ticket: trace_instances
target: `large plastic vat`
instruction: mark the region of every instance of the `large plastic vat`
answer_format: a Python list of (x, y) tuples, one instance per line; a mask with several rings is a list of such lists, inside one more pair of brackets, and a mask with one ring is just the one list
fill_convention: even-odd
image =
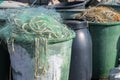
[(89, 23), (89, 26), (90, 30), (89, 28), (92, 37), (93, 47), (93, 74), (92, 78), (95, 79), (107, 79), (110, 71), (112, 69), (116, 66), (118, 65), (118, 59), (120, 51), (120, 30), (119, 32), (120, 28), (120, 22), (116, 22), (114, 23)]
[[(55, 8), (57, 12), (59, 12), (60, 13), (62, 18), (65, 19), (69, 19), (74, 18), (77, 13), (79, 13), (84, 10), (85, 9), (85, 3), (87, 2), (83, 1), (74, 1), (72, 2), (62, 2), (58, 4), (54, 5), (48, 6), (48, 8)], [(83, 9), (83, 10), (82, 10), (82, 9)]]

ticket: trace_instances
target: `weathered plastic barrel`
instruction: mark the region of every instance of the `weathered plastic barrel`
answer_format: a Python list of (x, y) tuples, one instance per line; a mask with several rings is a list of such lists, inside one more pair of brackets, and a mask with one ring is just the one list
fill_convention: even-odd
[(82, 21), (71, 19), (72, 20), (68, 19), (70, 20), (65, 20), (64, 23), (67, 24), (68, 27), (72, 29), (76, 32), (76, 36), (73, 40), (72, 49), (71, 62), (70, 71), (69, 80), (91, 80), (92, 72), (92, 42), (90, 34), (87, 28), (88, 26), (87, 22), (86, 21)]
[(120, 22), (116, 22), (112, 23), (89, 23), (89, 26), (90, 30), (89, 28), (92, 37), (93, 47), (93, 67), (92, 71), (93, 69), (93, 74), (92, 78), (95, 79), (99, 80), (100, 79), (107, 79), (109, 75), (109, 73), (111, 70), (112, 69), (116, 66), (118, 66), (118, 58), (120, 55), (120, 30), (119, 32), (120, 28)]
[(51, 8), (55, 8), (57, 12), (59, 12), (60, 13), (62, 18), (65, 19), (67, 19), (74, 18), (76, 13), (80, 13), (82, 10), (80, 9), (85, 9), (85, 1), (75, 1), (71, 2), (62, 2), (58, 4), (50, 6), (47, 7)]
[[(46, 48), (47, 55), (43, 54), (40, 54), (38, 62), (39, 62), (41, 68), (42, 65), (46, 71), (43, 74), (43, 70), (40, 68), (37, 69), (37, 71), (40, 71), (42, 72), (40, 73), (41, 72), (37, 72), (37, 76), (36, 73), (36, 69), (38, 64), (36, 61), (36, 57), (33, 56), (35, 55), (33, 54), (28, 53), (28, 52), (25, 48), (20, 45), (16, 44), (13, 46), (15, 46), (14, 49), (15, 47), (15, 52), (13, 53), (12, 49), (12, 45), (8, 45), (8, 51), (9, 49), (11, 63), (13, 76), (13, 80), (68, 80), (69, 76), (70, 62), (71, 57), (71, 53), (72, 39), (70, 39), (70, 40), (62, 42), (58, 42), (53, 44), (48, 44), (47, 46), (47, 50)], [(44, 63), (40, 63), (41, 60), (45, 60)], [(32, 46), (33, 46), (35, 45), (29, 44), (27, 45)], [(47, 64), (47, 65), (44, 64), (48, 63)], [(24, 45), (23, 43), (22, 45)], [(31, 57), (32, 55), (33, 57)], [(33, 49), (34, 51), (34, 48)]]

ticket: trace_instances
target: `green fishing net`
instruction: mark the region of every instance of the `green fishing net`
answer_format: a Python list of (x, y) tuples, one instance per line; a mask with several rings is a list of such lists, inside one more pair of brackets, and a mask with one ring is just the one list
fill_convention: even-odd
[(6, 40), (13, 39), (17, 42), (31, 42), (35, 40), (35, 38), (42, 38), (40, 37), (47, 39), (48, 43), (52, 42), (56, 42), (66, 40), (73, 37), (74, 36), (74, 32), (66, 27), (63, 23), (62, 25), (62, 20), (60, 16), (57, 12), (54, 11), (56, 10), (51, 10), (39, 7), (40, 8), (29, 8), (16, 10), (16, 9), (11, 10), (7, 10), (6, 13), (7, 13), (8, 21), (6, 26), (0, 29), (0, 33), (1, 35), (0, 37), (4, 38)]

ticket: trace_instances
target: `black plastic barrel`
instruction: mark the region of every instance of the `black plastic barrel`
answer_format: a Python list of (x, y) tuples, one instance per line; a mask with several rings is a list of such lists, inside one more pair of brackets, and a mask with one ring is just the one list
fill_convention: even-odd
[(76, 36), (73, 41), (72, 48), (71, 62), (70, 71), (69, 80), (91, 80), (92, 72), (92, 42), (90, 34), (87, 28), (88, 26), (87, 22), (83, 20), (79, 21), (79, 20), (70, 19), (68, 20), (64, 20), (64, 23), (67, 24), (68, 27), (72, 29), (76, 32)]
[(54, 8), (57, 9), (78, 9), (85, 8), (85, 1), (74, 1), (72, 2), (62, 2), (58, 4), (53, 5)]
[[(83, 1), (75, 1), (71, 2), (62, 2), (58, 4), (47, 6), (49, 8), (53, 8), (58, 12), (60, 13), (62, 18), (64, 19), (68, 19), (76, 17), (75, 16), (75, 14), (79, 13), (84, 10), (85, 8), (85, 3), (87, 2)], [(83, 10), (81, 10), (82, 8)]]

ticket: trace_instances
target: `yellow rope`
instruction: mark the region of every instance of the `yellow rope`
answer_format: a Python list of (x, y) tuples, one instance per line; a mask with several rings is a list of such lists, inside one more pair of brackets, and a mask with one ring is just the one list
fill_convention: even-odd
[(120, 13), (111, 8), (104, 7), (100, 6), (101, 7), (93, 7), (89, 9), (88, 8), (85, 12), (81, 13), (76, 16), (77, 19), (80, 19), (85, 17), (88, 21), (97, 22), (103, 22), (101, 23), (110, 22), (115, 22), (120, 21)]

